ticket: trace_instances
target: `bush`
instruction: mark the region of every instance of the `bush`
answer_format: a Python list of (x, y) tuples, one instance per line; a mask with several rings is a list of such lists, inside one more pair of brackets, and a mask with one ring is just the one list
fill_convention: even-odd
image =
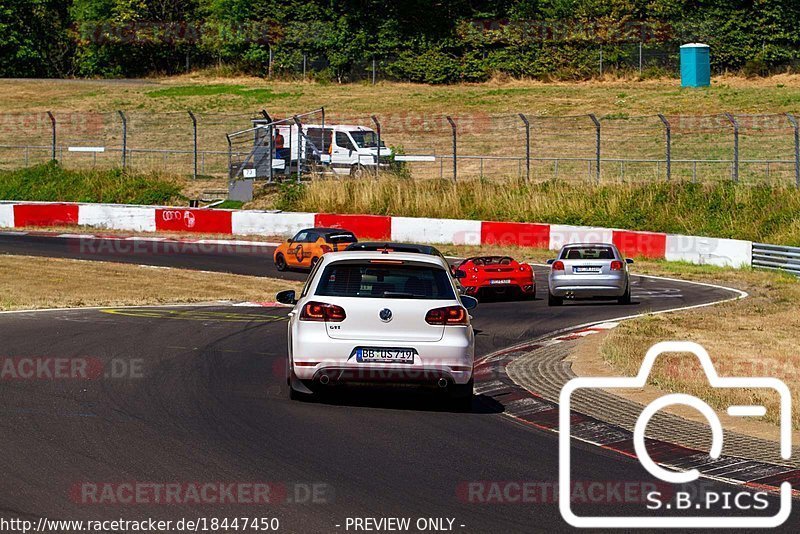
[(295, 211), (300, 209), (305, 198), (306, 187), (302, 182), (287, 181), (280, 184), (278, 188), (278, 195), (274, 208), (287, 211)]

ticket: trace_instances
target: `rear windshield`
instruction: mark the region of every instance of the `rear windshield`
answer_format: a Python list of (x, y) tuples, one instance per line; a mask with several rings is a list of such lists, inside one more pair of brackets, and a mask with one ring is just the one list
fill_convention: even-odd
[(472, 263), (477, 266), (489, 265), (493, 265), (497, 264), (502, 265), (510, 265), (513, 260), (509, 257), (478, 257), (472, 259)]
[(341, 233), (329, 234), (325, 235), (326, 242), (331, 243), (353, 243), (357, 242), (357, 238), (353, 233), (349, 232), (339, 232)]
[(360, 262), (337, 262), (329, 265), (325, 268), (316, 291), (316, 295), (325, 296), (379, 298), (436, 299), (455, 299), (448, 272), (440, 267), (415, 264), (385, 264), (367, 263)]
[(379, 251), (398, 252), (404, 252), (428, 254), (429, 252), (425, 249), (421, 247), (411, 245), (397, 244), (364, 243), (364, 244), (351, 245), (348, 250)]
[(607, 260), (614, 259), (615, 255), (612, 247), (594, 246), (589, 247), (570, 247), (563, 250), (560, 259), (565, 259), (570, 260), (574, 259), (579, 260)]

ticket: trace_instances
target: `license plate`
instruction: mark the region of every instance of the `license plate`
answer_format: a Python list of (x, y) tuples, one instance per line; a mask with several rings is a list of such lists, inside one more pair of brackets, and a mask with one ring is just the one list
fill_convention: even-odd
[(573, 267), (573, 272), (578, 273), (599, 273), (601, 269), (599, 268), (601, 267)]
[(495, 280), (490, 280), (490, 284), (510, 284), (512, 280), (508, 279), (493, 279)]
[(380, 362), (391, 363), (413, 363), (416, 350), (405, 348), (388, 348), (366, 347), (360, 347), (355, 350), (355, 358), (357, 362), (368, 363)]

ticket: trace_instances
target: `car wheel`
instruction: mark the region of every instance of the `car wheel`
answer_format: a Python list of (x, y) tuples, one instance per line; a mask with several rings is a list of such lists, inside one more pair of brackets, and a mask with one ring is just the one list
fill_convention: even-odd
[(630, 285), (628, 285), (625, 292), (622, 296), (618, 298), (618, 303), (624, 305), (631, 304), (631, 294)]
[(278, 271), (285, 271), (287, 266), (285, 258), (282, 254), (278, 254), (275, 258), (275, 266)]
[(310, 262), (310, 268), (312, 269), (315, 267), (319, 260), (319, 257), (313, 257)]
[(561, 306), (563, 303), (563, 299), (564, 298), (555, 296), (548, 292), (548, 305), (551, 306)]

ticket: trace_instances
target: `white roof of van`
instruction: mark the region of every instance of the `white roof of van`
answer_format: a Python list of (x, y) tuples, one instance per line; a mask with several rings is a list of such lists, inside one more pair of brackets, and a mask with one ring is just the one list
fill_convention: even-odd
[[(373, 129), (368, 127), (356, 125), (342, 124), (332, 124), (326, 123), (325, 126), (326, 129), (331, 128), (342, 131), (374, 131)], [(321, 124), (303, 124), (304, 127), (311, 128), (322, 128)], [(290, 125), (280, 125), (277, 127), (285, 127)], [(295, 126), (293, 123), (291, 126)]]

